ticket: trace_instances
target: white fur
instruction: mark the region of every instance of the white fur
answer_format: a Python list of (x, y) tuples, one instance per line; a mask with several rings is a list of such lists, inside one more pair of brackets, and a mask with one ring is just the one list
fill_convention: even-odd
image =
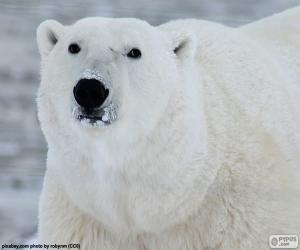
[[(235, 29), (209, 22), (196, 20), (179, 20), (155, 27), (136, 19), (87, 18), (67, 27), (53, 21), (47, 21), (41, 24), (37, 31), (39, 47), (42, 57), (42, 80), (38, 95), (39, 119), (49, 147), (45, 180), (40, 203), (39, 237), (41, 241), (59, 244), (80, 243), (82, 249), (173, 249), (268, 249), (268, 237), (272, 234), (299, 234), (300, 230), (300, 156), (300, 68), (300, 26), (283, 31), (293, 37), (292, 41), (280, 39), (281, 31), (277, 35), (271, 30), (277, 27), (261, 23)], [(110, 76), (114, 96), (119, 108), (119, 119), (110, 125), (103, 127), (85, 127), (71, 117), (72, 101), (72, 90), (80, 73), (87, 68), (94, 69)], [(300, 23), (300, 8), (292, 10), (295, 14), (284, 13), (279, 18), (287, 24)], [(135, 60), (127, 58), (126, 53), (133, 46), (142, 50), (142, 58)], [(78, 55), (68, 54), (68, 44), (78, 42), (82, 49)], [(269, 40), (266, 32), (257, 32), (265, 27), (272, 36)], [(265, 22), (272, 23), (276, 18), (272, 17)]]

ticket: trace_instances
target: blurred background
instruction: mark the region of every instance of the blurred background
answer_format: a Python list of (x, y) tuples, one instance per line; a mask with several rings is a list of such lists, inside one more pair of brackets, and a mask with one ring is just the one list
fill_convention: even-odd
[(75, 20), (88, 16), (135, 17), (143, 19), (154, 25), (162, 23), (172, 19), (183, 18), (195, 18), (211, 20), (235, 27), (281, 11), (300, 4), (300, 0), (175, 0), (171, 1), (149, 0), (135, 0), (125, 1), (117, 0), (83, 1), (67, 0), (63, 1), (25, 0), (0, 0), (0, 245), (7, 243), (23, 243), (35, 234), (37, 227), (37, 217), (38, 199), (42, 184), (45, 169), (46, 151), (46, 144), (39, 127), (36, 112), (35, 96), (39, 82), (39, 57), (35, 39), (35, 32), (39, 23), (47, 19), (55, 19), (65, 24), (72, 24)]

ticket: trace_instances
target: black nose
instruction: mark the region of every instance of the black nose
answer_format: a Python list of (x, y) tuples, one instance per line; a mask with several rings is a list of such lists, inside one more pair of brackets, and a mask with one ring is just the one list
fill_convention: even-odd
[(103, 84), (103, 83), (95, 79), (81, 79), (76, 85), (73, 90), (73, 92), (76, 102), (87, 111), (89, 111), (92, 109), (99, 107), (103, 104), (107, 97), (109, 93), (109, 91)]

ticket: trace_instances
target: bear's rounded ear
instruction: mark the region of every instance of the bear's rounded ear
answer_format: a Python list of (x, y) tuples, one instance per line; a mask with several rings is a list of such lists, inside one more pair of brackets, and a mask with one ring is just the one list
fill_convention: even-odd
[(62, 35), (64, 31), (64, 26), (58, 22), (54, 20), (46, 20), (39, 25), (37, 29), (37, 42), (40, 54), (41, 54), (42, 58), (48, 56), (48, 55), (54, 47)]
[(195, 56), (196, 50), (196, 37), (192, 34), (187, 32), (175, 33), (172, 32), (171, 34), (172, 38), (172, 48), (171, 48), (176, 55), (180, 60), (184, 60), (189, 58), (193, 58)]

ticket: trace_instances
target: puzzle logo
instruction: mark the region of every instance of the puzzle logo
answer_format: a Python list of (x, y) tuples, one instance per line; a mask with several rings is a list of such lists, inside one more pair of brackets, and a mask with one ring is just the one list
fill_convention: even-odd
[(275, 249), (294, 249), (298, 247), (298, 241), (299, 243), (298, 236), (296, 235), (271, 235), (269, 238), (269, 244), (270, 248)]

